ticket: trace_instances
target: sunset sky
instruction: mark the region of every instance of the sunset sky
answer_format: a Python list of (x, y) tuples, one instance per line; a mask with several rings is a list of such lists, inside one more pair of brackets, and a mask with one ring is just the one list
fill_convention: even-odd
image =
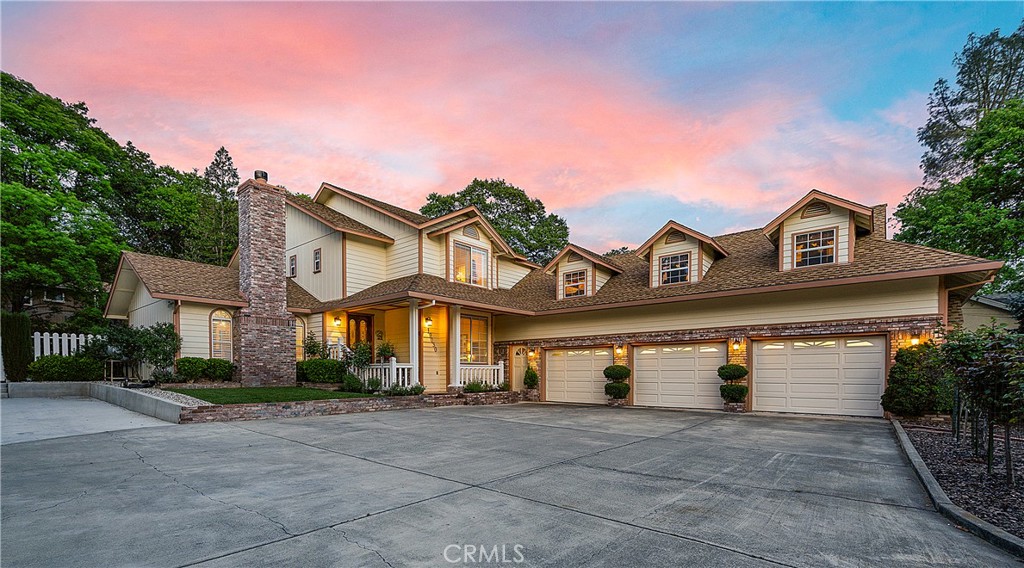
[(271, 182), (312, 194), (323, 180), (416, 210), (429, 192), (457, 192), (473, 178), (499, 177), (523, 188), (569, 221), (572, 241), (599, 251), (641, 243), (670, 218), (712, 235), (762, 225), (813, 187), (869, 204), (888, 202), (891, 210), (921, 179), (915, 130), (925, 122), (927, 95), (938, 77), (953, 77), (952, 59), (971, 32), (1013, 31), (1024, 16), (1024, 3), (829, 3), (487, 4), (375, 3), (2, 3), (2, 68), (67, 101), (86, 101), (99, 125), (121, 142), (132, 141), (159, 162), (181, 169), (204, 168), (221, 145), (228, 148), (244, 180), (255, 168), (269, 171)]

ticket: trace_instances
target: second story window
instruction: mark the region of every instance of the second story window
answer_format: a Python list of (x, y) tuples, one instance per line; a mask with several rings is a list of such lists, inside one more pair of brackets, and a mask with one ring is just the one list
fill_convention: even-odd
[(288, 269), (288, 273), (289, 277), (296, 277), (297, 273), (297, 259), (296, 255), (291, 255), (289, 258)]
[(587, 272), (584, 270), (568, 272), (563, 274), (563, 297), (567, 298), (583, 296), (587, 296)]
[(61, 303), (65, 303), (65, 295), (63, 291), (44, 290), (44, 300), (50, 302)]
[(313, 272), (317, 273), (321, 272), (322, 264), (322, 250), (318, 248), (313, 251)]
[(454, 281), (487, 287), (487, 278), (489, 263), (487, 250), (462, 244), (457, 242), (454, 246)]
[(664, 256), (660, 257), (660, 277), (659, 281), (661, 285), (667, 285), (689, 282), (689, 254), (683, 254)]
[(804, 233), (794, 235), (794, 267), (802, 267), (835, 263), (835, 229), (822, 230)]

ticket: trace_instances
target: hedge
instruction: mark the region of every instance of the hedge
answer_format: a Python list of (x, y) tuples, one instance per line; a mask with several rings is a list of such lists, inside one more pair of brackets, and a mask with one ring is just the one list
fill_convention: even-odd
[(228, 360), (216, 358), (211, 358), (206, 360), (206, 376), (210, 379), (216, 381), (229, 381), (233, 378), (234, 365)]
[(318, 383), (328, 383), (341, 382), (343, 379), (345, 367), (340, 361), (329, 359), (312, 359), (302, 362), (306, 381)]
[(103, 381), (103, 362), (89, 357), (78, 355), (69, 356), (53, 355), (47, 355), (39, 358), (28, 366), (28, 374), (35, 381)]
[(0, 329), (2, 329), (2, 356), (5, 374), (8, 381), (24, 381), (28, 375), (29, 366), (33, 358), (33, 351), (31, 337), (31, 322), (29, 316), (24, 313), (17, 313), (3, 312), (0, 318)]
[(207, 377), (207, 360), (202, 358), (194, 357), (183, 357), (177, 360), (177, 373), (182, 380), (189, 381), (194, 381)]

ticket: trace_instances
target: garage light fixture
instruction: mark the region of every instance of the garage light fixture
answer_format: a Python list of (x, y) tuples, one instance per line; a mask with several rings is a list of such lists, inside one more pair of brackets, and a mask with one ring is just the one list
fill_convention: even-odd
[(424, 320), (424, 327), (425, 327), (429, 329), (433, 325), (432, 318), (428, 316)]
[(339, 317), (335, 317), (333, 321), (334, 326), (337, 327), (341, 326), (341, 318)]
[(734, 338), (731, 340), (732, 344), (732, 348), (735, 352), (736, 351), (740, 350), (742, 342), (742, 338)]
[(621, 355), (623, 351), (623, 346), (619, 345), (616, 345), (615, 348), (615, 354), (617, 355)]

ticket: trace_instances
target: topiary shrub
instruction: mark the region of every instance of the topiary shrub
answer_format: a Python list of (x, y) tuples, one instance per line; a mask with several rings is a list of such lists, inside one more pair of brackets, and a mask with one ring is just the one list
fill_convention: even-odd
[(234, 365), (228, 360), (216, 358), (211, 358), (206, 360), (206, 376), (213, 381), (230, 381), (233, 375)]
[(28, 366), (28, 376), (35, 381), (98, 381), (103, 380), (103, 362), (89, 357), (78, 355), (69, 356), (53, 355), (47, 355), (39, 358)]
[(890, 369), (887, 387), (881, 399), (881, 404), (885, 410), (899, 416), (911, 417), (938, 411), (947, 411), (951, 405), (949, 388), (941, 362), (939, 349), (932, 341), (900, 349), (896, 353), (894, 364)]
[(465, 384), (462, 390), (466, 393), (480, 393), (492, 391), (491, 390), (490, 386), (482, 382), (478, 381), (472, 381)]
[(719, 377), (724, 381), (737, 381), (746, 377), (749, 372), (747, 368), (742, 365), (736, 364), (727, 364), (719, 367), (717, 371)]
[(747, 386), (748, 385), (728, 383), (720, 386), (720, 393), (725, 402), (732, 403), (741, 403), (745, 400), (749, 390)]
[(208, 360), (196, 357), (183, 357), (177, 360), (177, 373), (180, 378), (188, 382), (192, 382), (207, 377)]
[(531, 367), (528, 367), (524, 374), (524, 386), (529, 389), (536, 389), (539, 384), (539, 376), (536, 370)]
[(0, 330), (2, 330), (2, 357), (4, 369), (7, 380), (17, 382), (27, 379), (29, 366), (33, 358), (33, 352), (31, 334), (31, 322), (29, 316), (24, 313), (17, 313), (3, 312), (0, 318)]
[(613, 381), (605, 384), (604, 390), (606, 395), (613, 399), (621, 400), (627, 398), (631, 386), (628, 383), (619, 381)]
[(306, 381), (317, 383), (327, 383), (340, 382), (344, 376), (343, 368), (340, 362), (332, 359), (312, 359), (304, 362)]
[(347, 392), (358, 393), (363, 391), (363, 383), (359, 377), (350, 373), (345, 373), (342, 378), (340, 390)]
[(610, 381), (621, 382), (627, 380), (631, 375), (631, 371), (628, 367), (621, 365), (612, 365), (605, 368), (603, 371), (604, 376)]

